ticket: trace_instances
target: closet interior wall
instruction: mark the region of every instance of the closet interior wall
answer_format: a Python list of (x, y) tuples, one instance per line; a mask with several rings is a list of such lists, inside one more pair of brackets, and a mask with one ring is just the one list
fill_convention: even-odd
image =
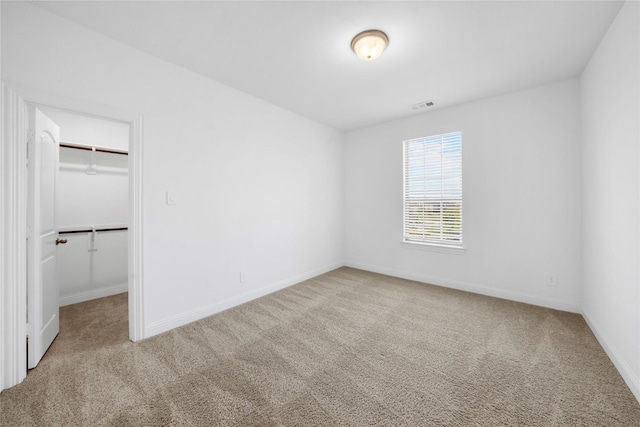
[[(127, 262), (128, 246), (128, 168), (129, 124), (75, 114), (54, 109), (42, 108), (43, 112), (60, 127), (60, 142), (59, 171), (56, 186), (56, 221), (61, 239), (66, 239), (68, 243), (59, 245), (57, 252), (58, 261), (59, 305), (62, 306), (111, 295), (127, 291), (128, 273)], [(67, 144), (88, 147), (107, 148), (124, 154), (112, 153), (76, 148), (63, 147)], [(119, 230), (100, 231), (115, 228)], [(96, 232), (88, 232), (94, 228)]]

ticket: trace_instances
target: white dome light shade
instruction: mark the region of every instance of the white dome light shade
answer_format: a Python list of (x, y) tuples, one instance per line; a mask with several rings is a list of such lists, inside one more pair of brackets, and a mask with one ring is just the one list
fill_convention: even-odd
[(351, 44), (352, 49), (360, 59), (367, 61), (371, 61), (379, 57), (387, 47), (389, 41), (387, 36), (384, 32), (377, 30), (368, 30), (360, 33), (355, 36), (352, 41)]

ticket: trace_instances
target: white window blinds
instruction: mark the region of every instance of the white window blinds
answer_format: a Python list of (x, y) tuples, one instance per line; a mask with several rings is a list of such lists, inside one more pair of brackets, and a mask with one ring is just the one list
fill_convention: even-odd
[(461, 247), (462, 243), (462, 149), (461, 132), (451, 133), (404, 141), (403, 145), (404, 153), (404, 241), (409, 242)]

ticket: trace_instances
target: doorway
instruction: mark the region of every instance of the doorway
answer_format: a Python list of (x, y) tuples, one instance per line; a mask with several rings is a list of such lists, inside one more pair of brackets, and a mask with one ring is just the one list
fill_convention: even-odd
[(127, 123), (130, 129), (128, 161), (129, 167), (129, 193), (127, 273), (129, 339), (134, 342), (145, 338), (143, 303), (142, 250), (142, 167), (143, 139), (143, 117), (139, 113), (65, 97), (34, 88), (0, 82), (0, 141), (0, 166), (2, 181), (0, 188), (2, 195), (0, 214), (0, 272), (0, 391), (18, 384), (24, 380), (27, 371), (25, 342), (27, 335), (27, 223), (26, 217), (28, 192), (27, 183), (27, 143), (29, 136), (28, 103), (98, 118), (106, 118)]
[[(67, 344), (83, 339), (94, 343), (107, 335), (84, 311), (91, 310), (96, 318), (105, 318), (106, 304), (82, 304), (83, 311), (65, 309), (63, 317), (59, 308), (124, 293), (128, 290), (128, 256), (129, 172), (128, 151), (130, 144), (130, 123), (38, 105), (28, 105), (31, 132), (28, 149), (28, 193), (27, 225), (29, 232), (27, 243), (28, 252), (27, 267), (27, 320), (28, 324), (27, 369), (35, 368), (59, 332)], [(123, 331), (109, 331), (121, 336), (127, 332), (127, 323), (122, 320), (110, 323)], [(126, 317), (126, 294), (124, 298), (110, 299), (125, 307), (116, 307), (116, 312)]]

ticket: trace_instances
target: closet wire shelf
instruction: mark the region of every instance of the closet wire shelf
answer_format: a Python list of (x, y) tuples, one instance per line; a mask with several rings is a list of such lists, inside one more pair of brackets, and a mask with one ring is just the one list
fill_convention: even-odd
[(59, 231), (58, 234), (66, 234), (83, 233), (98, 232), (115, 231), (119, 231), (128, 230), (128, 227), (114, 227), (110, 228), (95, 228), (97, 229), (90, 228), (86, 228), (74, 230), (69, 230)]
[(100, 152), (116, 154), (123, 155), (128, 155), (128, 151), (112, 149), (97, 147), (93, 147), (80, 145), (67, 142), (60, 142), (59, 146), (61, 147), (68, 148), (84, 150), (89, 151), (94, 151), (94, 148), (96, 152)]

